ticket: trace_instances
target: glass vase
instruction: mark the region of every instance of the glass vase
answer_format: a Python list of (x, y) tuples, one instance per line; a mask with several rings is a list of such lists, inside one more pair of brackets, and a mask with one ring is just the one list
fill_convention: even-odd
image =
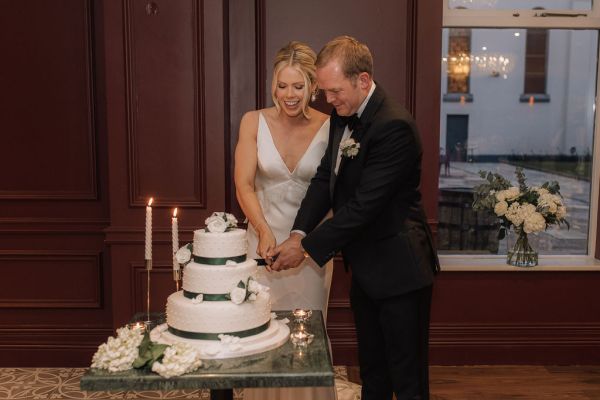
[(538, 265), (538, 252), (534, 251), (529, 242), (527, 233), (520, 227), (515, 229), (516, 240), (512, 248), (507, 251), (507, 264), (519, 267), (532, 267)]

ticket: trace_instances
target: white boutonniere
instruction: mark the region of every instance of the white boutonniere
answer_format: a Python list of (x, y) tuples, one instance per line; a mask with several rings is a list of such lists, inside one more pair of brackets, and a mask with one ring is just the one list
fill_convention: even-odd
[(342, 156), (353, 159), (358, 153), (360, 148), (360, 143), (356, 142), (353, 138), (349, 138), (341, 142), (339, 148), (342, 155)]

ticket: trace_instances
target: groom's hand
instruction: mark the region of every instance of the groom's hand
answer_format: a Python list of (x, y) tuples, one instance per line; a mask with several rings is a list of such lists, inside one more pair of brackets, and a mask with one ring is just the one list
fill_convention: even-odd
[(277, 259), (271, 264), (270, 269), (276, 271), (280, 271), (298, 267), (306, 257), (306, 254), (301, 243), (303, 236), (297, 233), (291, 233), (289, 238), (274, 249), (274, 253), (277, 254)]

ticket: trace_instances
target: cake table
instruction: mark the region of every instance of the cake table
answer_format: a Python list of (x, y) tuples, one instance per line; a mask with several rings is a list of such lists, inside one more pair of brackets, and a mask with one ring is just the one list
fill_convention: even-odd
[[(256, 387), (271, 387), (334, 386), (334, 373), (321, 311), (315, 310), (306, 326), (307, 330), (315, 335), (311, 344), (304, 348), (297, 348), (289, 341), (280, 347), (263, 353), (243, 357), (223, 359), (203, 360), (203, 366), (194, 372), (184, 375), (167, 379), (151, 371), (132, 370), (116, 373), (90, 368), (81, 379), (80, 386), (82, 390), (93, 391), (134, 390), (165, 390), (209, 388), (212, 400), (233, 398), (233, 388)], [(293, 329), (293, 317), (290, 311), (275, 311), (280, 318), (286, 317), (290, 319), (290, 329)]]

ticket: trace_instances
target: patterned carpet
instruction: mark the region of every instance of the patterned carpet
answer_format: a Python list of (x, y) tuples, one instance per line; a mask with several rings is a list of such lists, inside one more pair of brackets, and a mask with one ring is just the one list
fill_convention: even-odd
[[(209, 399), (210, 395), (207, 390), (176, 390), (167, 392), (151, 391), (90, 392), (79, 390), (79, 382), (86, 369), (82, 368), (0, 368), (0, 399), (28, 400), (47, 399)], [(336, 381), (347, 381), (347, 371), (345, 366), (333, 367), (336, 375)], [(241, 390), (234, 390), (234, 399), (242, 400)]]

